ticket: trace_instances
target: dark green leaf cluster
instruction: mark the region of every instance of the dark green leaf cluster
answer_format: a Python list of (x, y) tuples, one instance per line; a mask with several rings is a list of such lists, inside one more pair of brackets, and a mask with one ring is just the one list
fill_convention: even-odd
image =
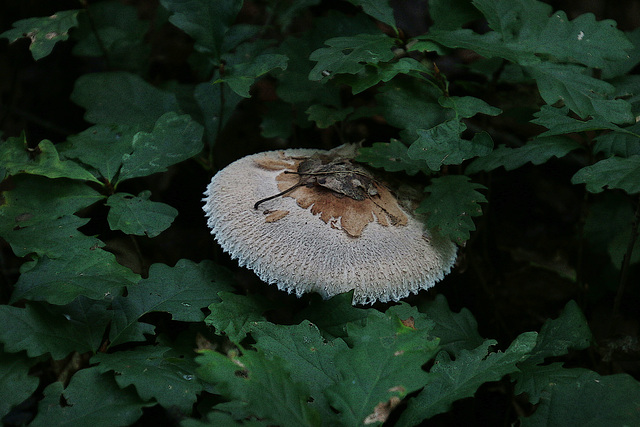
[[(86, 8), (18, 21), (0, 36), (10, 42), (27, 37), (33, 60), (55, 55), (57, 42), (73, 43), (72, 54), (87, 61), (105, 61), (99, 72), (80, 74), (69, 98), (84, 110), (85, 129), (57, 143), (15, 135), (0, 142), (0, 235), (16, 261), (15, 279), (0, 294), (0, 419), (14, 426), (23, 405), (32, 403), (31, 425), (132, 425), (156, 409), (182, 426), (235, 425), (414, 425), (450, 411), (454, 402), (473, 397), (484, 384), (494, 381), (532, 407), (519, 418), (523, 425), (639, 424), (640, 383), (627, 374), (603, 375), (586, 368), (565, 368), (562, 358), (591, 346), (594, 340), (580, 307), (571, 299), (556, 319), (542, 320), (540, 332), (512, 332), (506, 342), (483, 338), (470, 310), (452, 311), (443, 295), (415, 306), (405, 303), (365, 309), (352, 306), (349, 293), (324, 301), (310, 298), (295, 306), (259, 293), (239, 292), (236, 280), (219, 259), (196, 262), (182, 253), (172, 263), (147, 248), (159, 242), (182, 242), (171, 230), (183, 207), (166, 202), (149, 182), (173, 179), (180, 167), (213, 172), (237, 143), (224, 139), (232, 128), (250, 128), (236, 116), (247, 109), (270, 147), (365, 139), (356, 160), (410, 183), (408, 204), (429, 228), (465, 247), (491, 199), (491, 174), (553, 164), (560, 158), (571, 164), (570, 184), (588, 192), (580, 237), (605, 254), (606, 264), (626, 281), (630, 265), (640, 263), (640, 208), (629, 202), (640, 194), (640, 78), (630, 72), (640, 63), (640, 30), (623, 33), (614, 22), (583, 14), (573, 19), (537, 0), (429, 0), (430, 28), (415, 36), (406, 36), (387, 0), (348, 0), (334, 10), (324, 10), (320, 1), (161, 0), (152, 20), (142, 19), (137, 8), (114, 1), (91, 2)], [(156, 78), (151, 64), (160, 27), (190, 41), (182, 79)], [(460, 48), (475, 55), (465, 66), (467, 80), (440, 58), (461, 59)], [(518, 100), (504, 100), (518, 92), (530, 95), (523, 115)], [(251, 7), (261, 7), (267, 17), (247, 19)], [(116, 244), (126, 239), (135, 250), (123, 255)]]

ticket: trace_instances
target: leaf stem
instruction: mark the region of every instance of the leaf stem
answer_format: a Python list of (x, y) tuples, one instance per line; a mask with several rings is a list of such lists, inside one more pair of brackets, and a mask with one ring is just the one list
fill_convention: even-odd
[(614, 302), (612, 317), (612, 319), (617, 317), (623, 296), (625, 287), (628, 280), (631, 257), (636, 242), (639, 235), (640, 215), (640, 196), (637, 196), (636, 208), (631, 230), (631, 235), (628, 242), (627, 249), (624, 256), (621, 269), (620, 278), (617, 293)]

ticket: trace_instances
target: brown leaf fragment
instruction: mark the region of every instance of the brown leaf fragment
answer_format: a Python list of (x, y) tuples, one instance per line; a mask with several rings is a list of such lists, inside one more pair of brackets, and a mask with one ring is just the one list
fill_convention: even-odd
[(401, 320), (401, 322), (404, 326), (415, 330), (415, 321), (413, 317), (412, 316), (404, 320)]
[(378, 194), (375, 180), (368, 171), (361, 166), (353, 163), (350, 159), (340, 158), (324, 162), (320, 157), (312, 157), (300, 163), (296, 174), (300, 176), (300, 183), (307, 186), (315, 184), (331, 190), (339, 194), (344, 195), (359, 201)]
[(291, 169), (294, 165), (292, 161), (288, 160), (287, 159), (282, 152), (279, 159), (275, 159), (272, 157), (264, 156), (253, 161), (260, 167), (264, 169), (271, 170), (276, 170)]
[(288, 214), (289, 214), (289, 211), (285, 210), (276, 210), (274, 211), (265, 211), (266, 216), (265, 218), (265, 222), (270, 223), (280, 220)]
[(364, 424), (366, 425), (375, 423), (379, 422), (384, 423), (387, 419), (394, 408), (399, 404), (401, 400), (397, 396), (393, 396), (386, 402), (381, 402), (375, 407), (373, 412), (364, 419)]
[(353, 237), (360, 236), (367, 224), (377, 220), (382, 226), (402, 226), (407, 224), (408, 218), (400, 208), (396, 199), (386, 187), (376, 181), (367, 170), (344, 159), (340, 159), (324, 164), (316, 157), (296, 163), (297, 172), (285, 171), (277, 176), (278, 188), (281, 192), (294, 188), (293, 191), (288, 192), (283, 196), (295, 198), (299, 206), (305, 209), (311, 207), (311, 212), (315, 215), (319, 215), (322, 220), (334, 228), (340, 228)]

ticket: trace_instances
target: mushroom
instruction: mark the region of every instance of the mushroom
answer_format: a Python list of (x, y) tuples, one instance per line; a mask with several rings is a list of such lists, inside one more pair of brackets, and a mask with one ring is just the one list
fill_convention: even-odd
[(453, 242), (430, 231), (402, 205), (386, 185), (371, 171), (353, 161), (355, 150), (345, 145), (330, 151), (291, 149), (259, 153), (239, 159), (216, 174), (205, 192), (205, 210), (212, 233), (220, 246), (242, 265), (250, 268), (262, 280), (297, 296), (314, 291), (326, 298), (354, 289), (353, 304), (395, 301), (432, 286), (450, 272), (455, 260), (457, 248)]

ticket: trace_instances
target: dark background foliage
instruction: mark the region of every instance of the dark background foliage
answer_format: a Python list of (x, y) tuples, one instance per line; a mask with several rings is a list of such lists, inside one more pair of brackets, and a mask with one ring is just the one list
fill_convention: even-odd
[[(529, 164), (510, 172), (501, 168), (478, 174), (476, 180), (488, 188), (482, 215), (475, 220), (477, 229), (462, 248), (455, 270), (433, 289), (406, 299), (413, 306), (432, 300), (437, 293), (445, 295), (453, 311), (470, 310), (476, 318), (481, 336), (495, 338), (503, 350), (523, 331), (538, 331), (546, 320), (556, 318), (569, 300), (576, 300), (586, 316), (596, 341), (588, 350), (571, 352), (562, 358), (567, 367), (585, 367), (603, 375), (626, 373), (640, 379), (640, 347), (638, 340), (640, 293), (638, 263), (631, 266), (624, 281), (604, 250), (584, 240), (585, 229), (594, 201), (635, 207), (639, 200), (621, 193), (590, 195), (569, 180), (589, 160), (580, 152), (536, 166)], [(213, 173), (233, 160), (255, 152), (284, 147), (332, 148), (344, 141), (387, 141), (398, 132), (376, 115), (349, 122), (340, 127), (297, 129), (289, 140), (261, 137), (261, 118), (277, 98), (273, 79), (264, 78), (251, 88), (252, 97), (240, 102), (209, 155), (172, 166), (167, 172), (124, 182), (118, 190), (133, 194), (150, 189), (154, 199), (179, 209), (180, 214), (169, 229), (155, 238), (132, 237), (106, 227), (107, 207), (95, 206), (83, 214), (92, 220), (80, 230), (86, 234), (99, 236), (121, 263), (146, 278), (153, 263), (173, 265), (184, 258), (197, 262), (212, 259), (232, 270), (241, 293), (264, 295), (278, 307), (268, 315), (273, 322), (291, 323), (294, 315), (308, 304), (310, 296), (296, 299), (260, 282), (252, 273), (228, 259), (211, 238), (201, 208), (202, 194)], [(72, 55), (73, 41), (56, 44), (53, 54), (34, 62), (25, 39), (9, 44), (0, 39), (0, 128), (3, 140), (24, 133), (31, 143), (46, 139), (58, 143), (90, 126), (83, 120), (84, 110), (69, 99), (76, 80), (86, 73), (118, 70), (109, 60)], [(463, 96), (472, 85), (477, 96), (506, 112), (498, 117), (477, 116), (469, 120), (469, 127), (488, 131), (497, 144), (517, 144), (539, 134), (542, 128), (527, 122), (542, 102), (534, 86), (485, 81), (467, 67), (479, 58), (473, 51), (460, 50), (432, 58), (451, 84), (450, 94)], [(158, 16), (158, 2), (150, 0), (123, 2), (135, 6), (139, 16), (152, 24), (144, 39), (151, 48), (143, 64), (128, 64), (153, 84), (193, 84), (206, 81), (188, 61), (193, 51), (193, 40)], [(457, 401), (451, 411), (432, 418), (428, 425), (507, 425), (519, 415), (531, 413), (533, 408), (524, 398), (514, 397), (511, 382), (504, 380), (484, 384), (473, 398)], [(591, 11), (599, 19), (615, 19), (620, 29), (627, 31), (640, 27), (640, 5), (639, 1), (549, 1), (554, 10), (565, 10), (570, 19)], [(0, 7), (0, 30), (9, 29), (15, 20), (50, 15), (57, 11), (78, 8), (77, 1), (6, 1)], [(427, 1), (392, 1), (398, 25), (408, 37), (424, 33), (430, 26)], [(358, 9), (346, 2), (324, 1), (297, 17), (286, 31), (264, 27), (269, 36), (281, 39), (304, 30), (309, 23), (335, 9), (351, 15)], [(2, 244), (0, 302), (7, 305), (24, 259), (15, 256), (8, 244)], [(267, 3), (246, 0), (236, 22), (265, 25)], [(161, 332), (176, 336), (184, 326), (171, 321), (162, 313), (148, 315)], [(365, 105), (372, 102), (372, 93), (366, 91), (356, 96), (344, 90), (345, 105)], [(138, 425), (166, 416), (159, 408), (147, 411)], [(39, 375), (55, 377), (51, 367), (39, 366)], [(588, 133), (573, 136), (582, 143), (593, 136)], [(12, 184), (6, 180), (1, 190), (7, 190)]]

